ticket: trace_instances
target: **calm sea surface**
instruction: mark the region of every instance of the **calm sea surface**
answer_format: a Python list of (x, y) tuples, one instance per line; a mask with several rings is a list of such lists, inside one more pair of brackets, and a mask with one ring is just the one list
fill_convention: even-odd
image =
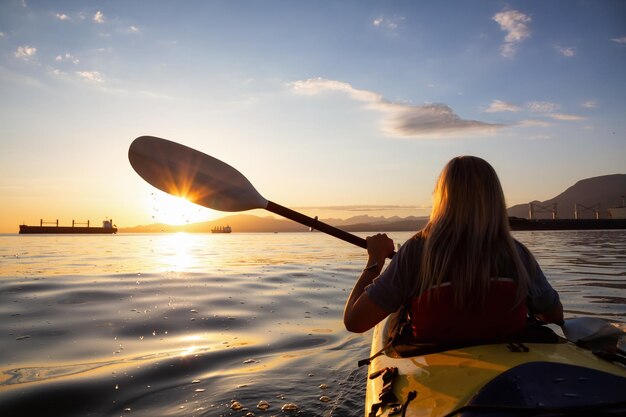
[[(351, 335), (342, 328), (342, 306), (366, 259), (363, 250), (321, 234), (232, 234), (228, 235), (188, 234), (85, 236), (44, 236), (0, 235), (0, 416), (247, 416), (299, 415), (304, 416), (362, 416), (366, 370), (356, 368), (357, 360), (368, 356), (371, 335)], [(519, 232), (514, 235), (534, 252), (550, 281), (560, 293), (568, 316), (599, 316), (622, 325), (626, 320), (626, 231)], [(403, 243), (412, 233), (389, 233), (396, 243)]]

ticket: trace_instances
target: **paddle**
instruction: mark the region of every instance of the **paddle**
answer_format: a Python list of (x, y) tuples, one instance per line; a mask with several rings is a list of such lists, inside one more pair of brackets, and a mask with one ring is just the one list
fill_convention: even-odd
[(265, 199), (239, 171), (224, 162), (191, 148), (168, 140), (150, 136), (141, 136), (134, 140), (129, 149), (129, 160), (133, 168), (142, 178), (155, 187), (170, 194), (182, 197), (196, 204), (221, 211), (236, 212), (254, 209), (264, 209), (294, 221), (366, 249), (368, 245), (364, 239)]
[(612, 325), (607, 321), (603, 319), (595, 317), (579, 317), (565, 320), (564, 324), (561, 326), (564, 334), (567, 339), (573, 342), (586, 342), (606, 337), (623, 335), (624, 331), (617, 327)]

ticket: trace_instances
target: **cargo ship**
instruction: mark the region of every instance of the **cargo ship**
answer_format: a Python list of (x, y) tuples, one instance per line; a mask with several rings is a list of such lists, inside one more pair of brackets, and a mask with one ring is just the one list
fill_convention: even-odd
[(232, 228), (228, 225), (226, 226), (217, 226), (211, 229), (211, 233), (230, 233), (232, 232)]
[(510, 230), (517, 231), (561, 230), (605, 230), (626, 229), (626, 219), (621, 218), (599, 219), (526, 219), (515, 217), (509, 217)]
[(116, 234), (118, 229), (113, 223), (112, 220), (104, 220), (102, 223), (102, 227), (95, 227), (91, 226), (89, 221), (82, 223), (72, 221), (72, 226), (59, 226), (59, 221), (53, 222), (45, 222), (41, 218), (39, 226), (29, 226), (24, 224), (19, 226), (19, 234)]

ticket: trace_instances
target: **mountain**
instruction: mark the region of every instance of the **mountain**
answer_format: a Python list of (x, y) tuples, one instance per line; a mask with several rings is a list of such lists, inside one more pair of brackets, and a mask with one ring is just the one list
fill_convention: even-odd
[[(595, 206), (600, 204), (600, 218), (608, 218), (608, 208), (620, 206), (623, 202), (622, 200), (626, 194), (626, 174), (616, 174), (590, 178), (579, 181), (554, 198), (542, 202), (538, 201), (532, 201), (536, 205), (547, 207), (557, 204), (557, 216), (561, 219), (575, 219), (574, 212), (575, 203), (579, 205), (579, 218), (595, 218)], [(515, 217), (528, 218), (529, 204), (521, 204), (508, 208), (508, 214)], [(534, 218), (540, 219), (551, 218), (552, 214), (535, 206)], [(584, 209), (581, 205), (592, 209)]]
[[(286, 219), (278, 219), (270, 216), (264, 217), (242, 214), (228, 216), (214, 221), (175, 226), (163, 224), (151, 224), (119, 229), (118, 233), (164, 233), (175, 232), (210, 233), (211, 229), (217, 226), (230, 225), (234, 232), (260, 233), (267, 232), (304, 232), (310, 229), (307, 227)], [(321, 220), (321, 221), (350, 232), (365, 231), (394, 231), (417, 230), (425, 224), (427, 218), (410, 217), (400, 218), (396, 216), (391, 218), (363, 216), (356, 216), (345, 220), (337, 219)]]
[(271, 232), (299, 232), (308, 231), (307, 227), (286, 219), (279, 219), (269, 216), (265, 217), (261, 217), (245, 214), (238, 214), (229, 216), (213, 221), (176, 226), (160, 224), (153, 224), (119, 229), (118, 232), (123, 233), (150, 233), (173, 232), (210, 233), (213, 227), (227, 225), (231, 226), (234, 232), (248, 232), (252, 233)]
[[(626, 194), (626, 174), (615, 174), (581, 180), (554, 198), (541, 202), (532, 202), (546, 208), (557, 203), (558, 218), (565, 219), (574, 218), (574, 204), (590, 207), (600, 204), (600, 218), (608, 218), (607, 208), (622, 205), (622, 199)], [(213, 221), (176, 226), (161, 224), (153, 224), (119, 229), (119, 233), (142, 233), (187, 232), (209, 233), (213, 227), (230, 225), (234, 232), (302, 232), (309, 231), (307, 227), (286, 219), (270, 217), (261, 217), (245, 214), (236, 214)], [(345, 219), (321, 219), (321, 221), (350, 232), (412, 231), (418, 230), (426, 224), (428, 217), (411, 217), (401, 218), (396, 216), (389, 218), (363, 215)], [(509, 207), (508, 214), (514, 217), (527, 218), (529, 209), (527, 203)], [(595, 210), (585, 210), (581, 207), (579, 211), (579, 218), (595, 218)], [(539, 211), (538, 207), (535, 212), (535, 218), (551, 218), (551, 213)]]

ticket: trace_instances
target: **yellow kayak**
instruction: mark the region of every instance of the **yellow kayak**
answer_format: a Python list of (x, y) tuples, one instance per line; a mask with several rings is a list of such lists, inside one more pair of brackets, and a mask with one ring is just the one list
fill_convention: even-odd
[(466, 347), (408, 357), (400, 357), (394, 349), (388, 346), (389, 337), (395, 326), (396, 317), (392, 315), (374, 328), (366, 394), (365, 416), (488, 416), (567, 415), (626, 415), (626, 367), (613, 361), (601, 358), (592, 352), (562, 338), (556, 343), (540, 343), (494, 344)]

